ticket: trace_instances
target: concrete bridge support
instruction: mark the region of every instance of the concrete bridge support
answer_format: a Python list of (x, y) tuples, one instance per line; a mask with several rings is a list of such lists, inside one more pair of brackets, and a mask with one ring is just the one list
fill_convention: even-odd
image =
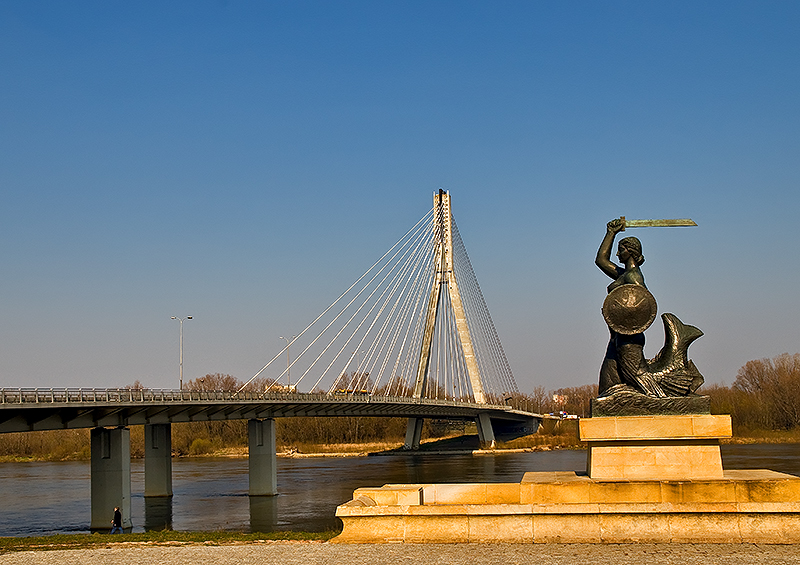
[(496, 444), (495, 436), (490, 417), (485, 413), (480, 413), (476, 421), (479, 439), (481, 448), (494, 448)]
[(172, 482), (171, 447), (171, 424), (146, 424), (144, 428), (145, 442), (145, 480), (144, 497), (173, 497)]
[(127, 530), (131, 528), (130, 436), (130, 430), (121, 426), (117, 428), (93, 428), (90, 433), (91, 445), (91, 530), (110, 530), (115, 507), (120, 507), (123, 529)]
[(249, 419), (248, 424), (249, 464), (249, 496), (268, 496), (277, 495), (277, 464), (275, 434), (275, 419)]
[(423, 418), (409, 418), (408, 420), (405, 440), (404, 449), (409, 450), (416, 450), (420, 448), (421, 436), (423, 425)]

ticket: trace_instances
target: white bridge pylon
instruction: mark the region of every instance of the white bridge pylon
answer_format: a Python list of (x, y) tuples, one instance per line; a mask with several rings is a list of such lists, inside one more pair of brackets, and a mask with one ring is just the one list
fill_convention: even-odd
[(505, 398), (518, 394), (518, 389), (453, 217), (450, 194), (440, 190), (434, 196), (434, 207), (340, 296), (254, 375), (248, 383), (260, 377), (266, 391), (293, 390), (334, 394), (363, 394), (438, 399), (487, 404), (502, 404)]
[[(479, 367), (477, 363), (464, 308), (454, 271), (453, 236), (452, 228), (453, 222), (450, 204), (450, 195), (441, 190), (434, 197), (434, 217), (436, 225), (435, 242), (435, 260), (434, 279), (428, 304), (424, 333), (413, 396), (420, 399), (425, 388), (433, 347), (432, 343), (436, 322), (444, 313), (446, 306), (442, 303), (448, 298), (455, 322), (456, 333), (463, 356), (475, 403), (486, 403)], [(442, 296), (442, 290), (446, 290), (447, 296)]]

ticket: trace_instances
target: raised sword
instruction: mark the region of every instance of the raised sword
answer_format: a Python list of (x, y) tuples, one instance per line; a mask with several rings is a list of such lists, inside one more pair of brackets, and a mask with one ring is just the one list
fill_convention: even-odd
[(652, 227), (685, 227), (698, 226), (693, 220), (687, 218), (683, 219), (627, 219), (624, 215), (619, 218), (623, 223), (623, 232), (627, 228)]

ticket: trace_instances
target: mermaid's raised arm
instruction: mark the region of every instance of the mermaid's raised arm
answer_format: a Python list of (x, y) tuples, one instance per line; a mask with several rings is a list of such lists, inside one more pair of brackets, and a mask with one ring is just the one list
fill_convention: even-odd
[(607, 231), (598, 250), (595, 262), (598, 267), (608, 276), (613, 279), (617, 278), (625, 271), (610, 260), (611, 251), (616, 234), (624, 229), (625, 225), (623, 221), (619, 219), (611, 220), (607, 225)]

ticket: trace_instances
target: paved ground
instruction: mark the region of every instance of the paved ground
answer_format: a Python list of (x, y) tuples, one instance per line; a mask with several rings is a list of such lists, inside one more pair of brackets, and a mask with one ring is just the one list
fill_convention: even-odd
[(219, 565), (234, 564), (281, 565), (355, 565), (384, 563), (416, 565), (448, 565), (453, 564), (486, 565), (587, 565), (602, 564), (621, 565), (696, 564), (765, 565), (800, 564), (800, 546), (714, 545), (613, 545), (555, 544), (519, 545), (501, 544), (417, 545), (337, 545), (315, 542), (270, 542), (272, 543), (228, 546), (117, 547), (105, 549), (23, 552), (0, 555), (0, 565), (22, 564), (29, 565), (47, 564), (70, 565)]

